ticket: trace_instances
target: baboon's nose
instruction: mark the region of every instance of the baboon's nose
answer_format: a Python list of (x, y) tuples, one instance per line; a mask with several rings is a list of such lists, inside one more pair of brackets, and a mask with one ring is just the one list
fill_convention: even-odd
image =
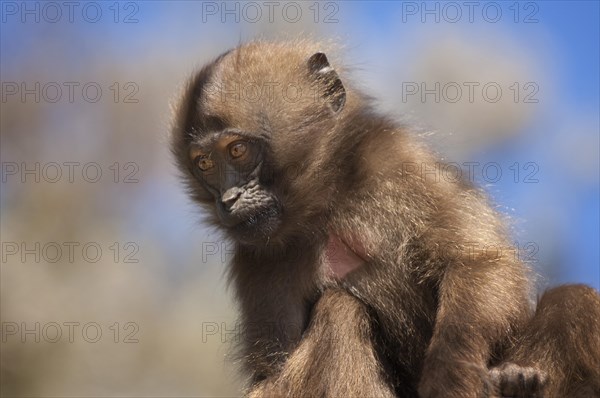
[(242, 191), (239, 187), (234, 187), (229, 189), (224, 193), (222, 194), (221, 201), (227, 211), (231, 211), (231, 209), (241, 195)]

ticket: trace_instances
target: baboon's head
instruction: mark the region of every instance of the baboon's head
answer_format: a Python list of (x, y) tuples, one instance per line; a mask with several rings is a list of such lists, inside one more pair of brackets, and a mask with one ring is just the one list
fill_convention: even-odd
[(307, 221), (326, 210), (333, 187), (328, 181), (335, 171), (330, 159), (335, 158), (330, 149), (341, 124), (347, 100), (346, 88), (320, 45), (307, 41), (277, 43), (255, 42), (241, 46), (222, 55), (202, 69), (192, 77), (177, 108), (173, 131), (173, 149), (180, 167), (185, 173), (192, 196), (209, 210), (212, 222), (226, 229), (234, 238), (246, 243), (264, 242), (283, 233), (282, 225)]

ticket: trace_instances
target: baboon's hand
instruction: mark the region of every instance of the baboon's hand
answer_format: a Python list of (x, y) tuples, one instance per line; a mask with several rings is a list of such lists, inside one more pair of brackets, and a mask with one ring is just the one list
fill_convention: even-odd
[(523, 367), (513, 363), (505, 363), (500, 366), (490, 369), (490, 375), (491, 381), (500, 397), (529, 398), (544, 398), (544, 391), (547, 381), (547, 376), (545, 372), (539, 369), (531, 367)]

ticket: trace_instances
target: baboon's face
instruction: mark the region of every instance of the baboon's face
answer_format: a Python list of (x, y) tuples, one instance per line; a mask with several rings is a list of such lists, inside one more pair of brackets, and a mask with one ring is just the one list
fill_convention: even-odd
[(273, 178), (268, 175), (269, 163), (268, 156), (269, 142), (252, 134), (233, 128), (224, 128), (196, 138), (189, 147), (189, 157), (192, 164), (192, 172), (199, 182), (206, 197), (213, 201), (215, 212), (221, 225), (227, 229), (237, 238), (242, 241), (262, 240), (277, 231), (282, 215), (282, 204), (276, 191)]

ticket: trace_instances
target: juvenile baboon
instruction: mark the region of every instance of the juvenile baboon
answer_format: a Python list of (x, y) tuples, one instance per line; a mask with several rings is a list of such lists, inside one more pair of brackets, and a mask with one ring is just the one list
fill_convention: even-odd
[(597, 396), (600, 392), (600, 299), (597, 292), (584, 286), (563, 286), (545, 293), (534, 310), (527, 268), (513, 251), (503, 222), (481, 191), (465, 180), (439, 178), (444, 165), (404, 126), (377, 112), (369, 99), (349, 82), (341, 69), (331, 64), (321, 44), (307, 41), (288, 42), (251, 42), (222, 55), (192, 76), (178, 104), (174, 121), (172, 148), (193, 199), (205, 208), (208, 221), (222, 230), (237, 249), (228, 270), (240, 308), (244, 333), (242, 359), (250, 380), (248, 396), (322, 396), (477, 397), (498, 395), (532, 397)]

